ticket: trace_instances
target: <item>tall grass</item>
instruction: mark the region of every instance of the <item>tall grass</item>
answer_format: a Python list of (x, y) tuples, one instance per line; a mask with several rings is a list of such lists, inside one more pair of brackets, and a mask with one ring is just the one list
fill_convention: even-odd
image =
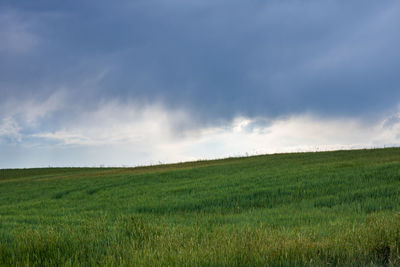
[(400, 265), (400, 215), (390, 216), (370, 215), (366, 223), (326, 236), (322, 236), (311, 229), (305, 231), (277, 229), (272, 229), (262, 225), (255, 227), (235, 227), (231, 229), (215, 226), (208, 229), (194, 225), (190, 227), (148, 224), (137, 217), (127, 217), (119, 218), (116, 224), (111, 226), (100, 220), (86, 220), (73, 227), (64, 225), (52, 226), (44, 226), (34, 229), (20, 229), (8, 235), (3, 235), (0, 250), (0, 262), (5, 265), (32, 265), (43, 266), (66, 265), (146, 265), (157, 266), (164, 265), (207, 266), (302, 265), (348, 265), (355, 266), (378, 265)]
[(329, 265), (350, 266), (395, 266), (400, 264), (400, 149), (370, 150), (285, 154), (174, 165), (167, 165), (135, 169), (56, 169), (0, 170), (0, 266), (90, 266), (94, 265), (125, 266), (139, 265), (156, 266), (313, 266)]

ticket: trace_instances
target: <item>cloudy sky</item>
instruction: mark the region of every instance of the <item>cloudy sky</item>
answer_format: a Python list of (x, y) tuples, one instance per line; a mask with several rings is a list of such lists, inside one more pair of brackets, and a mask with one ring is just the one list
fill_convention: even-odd
[(267, 153), (395, 146), (400, 145), (400, 1), (306, 1), (214, 0), (190, 1), (178, 0), (64, 1), (28, 0), (14, 1), (0, 0), (0, 168), (63, 166), (129, 166)]

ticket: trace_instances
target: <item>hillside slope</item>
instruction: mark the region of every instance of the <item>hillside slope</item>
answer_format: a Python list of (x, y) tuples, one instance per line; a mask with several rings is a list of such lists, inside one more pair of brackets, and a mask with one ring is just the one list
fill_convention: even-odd
[(6, 265), (140, 265), (261, 265), (292, 265), (337, 264), (341, 265), (400, 264), (400, 148), (307, 153), (280, 154), (135, 168), (64, 168), (0, 170), (0, 265)]

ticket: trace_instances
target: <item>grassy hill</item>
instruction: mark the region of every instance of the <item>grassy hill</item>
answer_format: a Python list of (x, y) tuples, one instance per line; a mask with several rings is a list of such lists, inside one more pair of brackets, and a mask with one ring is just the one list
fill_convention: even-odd
[(400, 148), (307, 153), (280, 154), (135, 168), (60, 168), (0, 170), (0, 265), (113, 265), (117, 266), (148, 265), (224, 266), (271, 265), (400, 265)]

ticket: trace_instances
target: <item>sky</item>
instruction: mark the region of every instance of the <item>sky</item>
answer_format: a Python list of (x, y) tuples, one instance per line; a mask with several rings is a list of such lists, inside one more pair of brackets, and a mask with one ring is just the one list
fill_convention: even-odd
[(123, 0), (115, 2), (99, 0), (66, 1), (26, 0), (16, 1), (0, 0), (0, 168), (18, 168), (58, 166), (133, 166), (271, 153), (294, 152), (380, 147), (400, 145), (400, 17), (400, 1), (361, 1), (211, 0)]

